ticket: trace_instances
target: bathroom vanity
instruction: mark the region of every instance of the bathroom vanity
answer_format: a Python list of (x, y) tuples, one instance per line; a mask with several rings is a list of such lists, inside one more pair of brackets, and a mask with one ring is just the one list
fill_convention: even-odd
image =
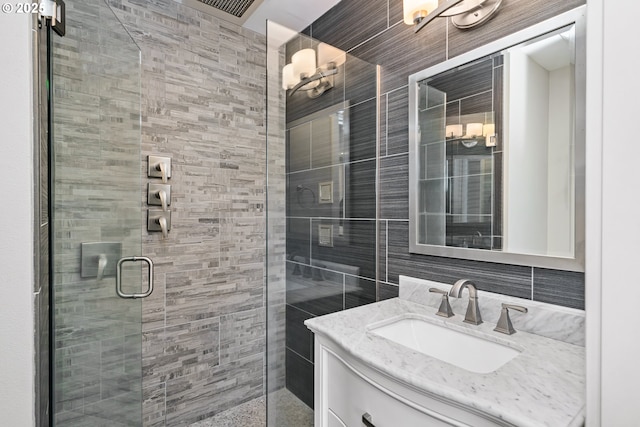
[[(584, 422), (585, 389), (584, 312), (531, 301), (478, 291), (478, 299), (484, 322), (478, 326), (463, 323), (468, 298), (451, 299), (454, 317), (444, 318), (436, 315), (442, 296), (429, 291), (430, 287), (449, 290), (449, 285), (401, 276), (400, 297), (308, 320), (304, 323), (315, 333), (315, 426), (345, 426), (407, 427), (416, 426), (581, 426)], [(494, 331), (502, 303), (517, 304), (528, 308), (528, 314), (512, 313), (511, 318), (517, 333), (506, 335)]]

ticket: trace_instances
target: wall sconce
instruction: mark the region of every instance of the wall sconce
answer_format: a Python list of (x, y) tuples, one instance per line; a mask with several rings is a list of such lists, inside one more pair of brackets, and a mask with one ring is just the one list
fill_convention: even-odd
[(469, 123), (466, 126), (466, 133), (463, 132), (464, 125), (461, 124), (447, 125), (445, 129), (445, 135), (446, 139), (459, 140), (461, 144), (467, 148), (475, 147), (481, 137), (485, 137), (485, 144), (488, 148), (496, 145), (495, 124)]
[(438, 0), (403, 0), (403, 8), (404, 22), (408, 25), (414, 25), (414, 32), (418, 32), (425, 26), (434, 19), (438, 17), (451, 17), (451, 21), (454, 26), (458, 28), (465, 29), (480, 25), (488, 20), (498, 9), (503, 0), (445, 0), (438, 6)]
[(325, 43), (320, 43), (317, 48), (317, 63), (316, 60), (316, 50), (309, 48), (300, 50), (292, 55), (292, 62), (283, 67), (282, 74), (282, 86), (284, 90), (289, 90), (289, 97), (299, 90), (306, 91), (310, 98), (317, 98), (334, 86), (334, 75), (337, 74), (339, 66), (345, 63), (347, 54), (343, 51)]

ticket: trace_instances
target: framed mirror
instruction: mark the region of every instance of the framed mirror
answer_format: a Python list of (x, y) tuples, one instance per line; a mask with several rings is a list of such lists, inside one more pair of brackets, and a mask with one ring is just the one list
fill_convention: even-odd
[(585, 7), (580, 7), (415, 74), (409, 76), (410, 210), (410, 251), (423, 254), (584, 272), (585, 98)]

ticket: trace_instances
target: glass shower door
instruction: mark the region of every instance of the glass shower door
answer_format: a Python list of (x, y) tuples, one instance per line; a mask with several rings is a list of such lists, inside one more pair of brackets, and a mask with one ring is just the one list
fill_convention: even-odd
[[(141, 205), (140, 105), (140, 50), (103, 0), (66, 0), (66, 37), (52, 34), (50, 86), (51, 90), (52, 204), (53, 362), (53, 421), (56, 426), (142, 426), (141, 299), (119, 298), (116, 289), (117, 262), (121, 257), (141, 255), (142, 210)], [(127, 262), (120, 267), (122, 291), (129, 294), (145, 292), (149, 282), (145, 263)]]
[(267, 216), (267, 409), (268, 425), (276, 427), (311, 427), (314, 421), (314, 352), (313, 335), (303, 323), (308, 319), (376, 301), (379, 272), (378, 245), (378, 216), (376, 175), (379, 168), (378, 143), (378, 114), (380, 107), (378, 67), (326, 43), (269, 21), (267, 27)]

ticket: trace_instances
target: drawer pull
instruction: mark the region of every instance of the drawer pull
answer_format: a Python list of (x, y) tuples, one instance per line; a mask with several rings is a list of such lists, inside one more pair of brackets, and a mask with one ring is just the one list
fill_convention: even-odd
[(375, 427), (375, 426), (372, 422), (372, 418), (370, 414), (368, 413), (364, 413), (362, 416), (362, 423), (367, 427)]

